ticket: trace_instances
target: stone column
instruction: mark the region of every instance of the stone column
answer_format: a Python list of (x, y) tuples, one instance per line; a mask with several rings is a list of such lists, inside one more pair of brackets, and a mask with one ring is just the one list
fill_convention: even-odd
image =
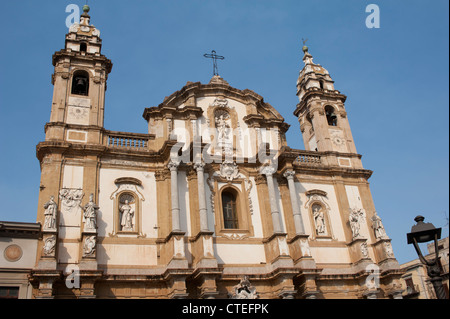
[(178, 167), (180, 162), (172, 160), (169, 161), (168, 165), (171, 175), (171, 202), (172, 206), (171, 210), (172, 216), (172, 231), (181, 231), (180, 224), (180, 210), (179, 205), (178, 182)]
[(291, 170), (287, 170), (283, 175), (288, 181), (288, 186), (290, 194), (291, 203), (294, 217), (294, 224), (296, 232), (297, 235), (301, 235), (306, 233), (305, 232), (304, 226), (299, 207), (297, 195), (294, 181), (295, 171)]
[(266, 175), (267, 182), (269, 195), (270, 204), (273, 224), (273, 231), (276, 235), (278, 233), (282, 233), (281, 228), (280, 220), (280, 216), (277, 203), (276, 200), (275, 188), (274, 186), (273, 175), (276, 169), (270, 166), (267, 166), (262, 168), (261, 173), (265, 175)]
[(197, 172), (198, 190), (199, 205), (200, 221), (200, 230), (201, 232), (206, 231), (208, 231), (207, 212), (206, 197), (204, 179), (204, 168), (205, 164), (201, 162), (194, 163), (194, 167)]

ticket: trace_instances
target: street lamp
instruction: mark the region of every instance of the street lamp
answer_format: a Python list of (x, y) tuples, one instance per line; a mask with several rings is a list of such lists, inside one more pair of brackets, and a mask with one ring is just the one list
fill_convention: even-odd
[[(407, 234), (407, 244), (413, 244), (421, 262), (426, 266), (428, 275), (433, 285), (436, 295), (438, 299), (447, 299), (442, 283), (441, 268), (439, 261), (439, 254), (438, 241), (441, 237), (441, 228), (435, 228), (432, 223), (424, 223), (424, 217), (419, 215), (414, 219), (417, 224), (411, 227), (411, 233)], [(425, 259), (420, 250), (418, 243), (424, 243), (434, 240), (435, 250), (435, 258), (431, 260)]]

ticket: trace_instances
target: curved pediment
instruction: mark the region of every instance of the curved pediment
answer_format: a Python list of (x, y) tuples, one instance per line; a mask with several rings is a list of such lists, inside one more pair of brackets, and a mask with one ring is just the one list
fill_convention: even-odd
[(242, 90), (231, 87), (227, 82), (218, 76), (214, 76), (210, 83), (206, 84), (189, 82), (181, 89), (166, 97), (162, 103), (156, 107), (145, 108), (143, 116), (148, 122), (150, 118), (165, 118), (168, 114), (172, 118), (186, 119), (191, 118), (197, 118), (206, 111), (202, 101), (208, 100), (211, 106), (219, 106), (214, 101), (229, 101), (229, 103), (224, 103), (231, 106), (241, 105), (246, 109), (242, 117), (246, 123), (250, 126), (257, 124), (264, 127), (268, 125), (272, 126), (276, 125), (284, 128), (284, 132), (289, 126), (284, 121), (284, 119), (278, 111), (271, 105), (265, 102), (263, 97), (251, 90), (247, 89)]
[(279, 150), (282, 145), (286, 145), (285, 133), (289, 127), (279, 112), (256, 93), (248, 89), (240, 90), (232, 87), (220, 77), (216, 76), (207, 84), (189, 82), (180, 90), (165, 98), (161, 104), (155, 107), (146, 108), (143, 117), (148, 121), (149, 133), (156, 136), (154, 150), (160, 149), (167, 140), (174, 140), (183, 144), (186, 149), (194, 139), (201, 137), (201, 142), (210, 145), (208, 153), (214, 155), (224, 154), (229, 155), (233, 154), (245, 158), (254, 157), (262, 146), (266, 149)]

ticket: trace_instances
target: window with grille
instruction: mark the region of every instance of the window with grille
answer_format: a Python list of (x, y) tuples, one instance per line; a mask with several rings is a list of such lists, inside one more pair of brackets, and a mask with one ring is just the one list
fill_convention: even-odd
[(236, 195), (232, 192), (228, 191), (224, 191), (222, 194), (222, 207), (223, 211), (224, 227), (227, 229), (236, 229), (238, 228), (238, 224), (236, 199)]

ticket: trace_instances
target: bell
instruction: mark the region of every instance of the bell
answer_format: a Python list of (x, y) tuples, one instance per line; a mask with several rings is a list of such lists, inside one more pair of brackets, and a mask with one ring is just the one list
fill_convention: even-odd
[(85, 94), (87, 90), (86, 85), (86, 79), (79, 77), (81, 78), (77, 78), (76, 81), (75, 90), (80, 94)]
[(76, 87), (80, 89), (82, 89), (85, 85), (85, 79), (81, 78), (78, 78), (76, 83)]

